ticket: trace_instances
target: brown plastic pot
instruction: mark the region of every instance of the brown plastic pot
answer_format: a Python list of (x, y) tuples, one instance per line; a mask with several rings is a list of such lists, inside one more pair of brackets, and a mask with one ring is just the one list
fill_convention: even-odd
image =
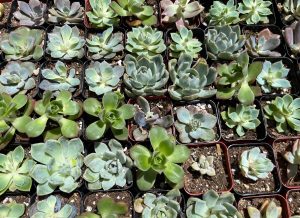
[(285, 194), (285, 199), (288, 205), (288, 209), (287, 207), (288, 211), (288, 215), (290, 215), (287, 217), (290, 217), (295, 214), (292, 214), (291, 209), (289, 205), (289, 195), (293, 192), (300, 192), (300, 189), (295, 189), (287, 191), (286, 196)]

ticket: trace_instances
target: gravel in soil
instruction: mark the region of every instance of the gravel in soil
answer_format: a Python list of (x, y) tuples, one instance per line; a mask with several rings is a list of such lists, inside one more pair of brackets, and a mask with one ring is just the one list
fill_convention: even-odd
[(291, 191), (287, 197), (288, 205), (289, 203), (290, 211), (292, 216), (295, 215), (300, 215), (300, 191)]
[(7, 23), (9, 16), (12, 3), (13, 2), (7, 2), (3, 3), (0, 4), (3, 4), (4, 8), (4, 14), (0, 19), (0, 25), (3, 25)]
[(17, 203), (22, 204), (20, 203), (25, 204), (25, 212), (23, 216), (21, 217), (25, 218), (29, 218), (29, 212), (30, 198), (29, 196), (19, 195), (10, 195), (6, 196), (2, 196), (0, 200), (1, 200), (1, 204), (6, 204), (10, 203), (14, 201)]

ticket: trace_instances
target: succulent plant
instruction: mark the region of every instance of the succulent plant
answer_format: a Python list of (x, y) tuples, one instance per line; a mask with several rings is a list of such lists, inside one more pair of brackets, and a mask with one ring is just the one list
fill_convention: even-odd
[(179, 33), (171, 33), (171, 36), (172, 42), (169, 47), (170, 51), (169, 55), (172, 57), (178, 58), (179, 57), (181, 53), (189, 54), (190, 55), (194, 58), (198, 57), (199, 53), (202, 49), (201, 46), (202, 44), (197, 38), (193, 38), (193, 32), (185, 27), (183, 27), (177, 32)]
[(36, 71), (35, 66), (35, 64), (30, 62), (23, 62), (13, 61), (8, 63), (2, 71), (0, 77), (0, 92), (2, 93), (6, 93), (10, 95), (14, 95), (19, 93), (21, 94), (25, 94), (30, 90), (35, 88), (36, 87), (36, 83), (34, 78), (33, 77), (34, 71)]
[(197, 161), (193, 161), (191, 165), (191, 168), (196, 171), (200, 172), (201, 175), (206, 175), (211, 176), (211, 177), (216, 175), (214, 164), (214, 156), (204, 156), (202, 153)]
[(105, 61), (101, 62), (95, 61), (97, 62), (91, 62), (87, 69), (85, 71), (85, 79), (89, 87), (89, 90), (97, 94), (98, 96), (116, 89), (120, 83), (120, 79), (122, 76), (124, 72), (124, 67), (118, 65), (114, 66), (110, 64), (109, 64)]
[(218, 79), (217, 77), (216, 83), (217, 91), (216, 98), (224, 100), (229, 99), (233, 97), (237, 98), (240, 102), (245, 105), (250, 105), (254, 103), (255, 97), (261, 95), (261, 91), (260, 87), (255, 85), (256, 79), (262, 69), (263, 63), (259, 61), (255, 61), (249, 64), (249, 57), (246, 51), (238, 57), (236, 61), (234, 61), (229, 64), (219, 64), (217, 67)]
[(253, 147), (252, 149), (246, 150), (241, 154), (239, 162), (239, 167), (243, 176), (250, 179), (254, 181), (267, 178), (274, 168), (275, 167), (271, 160), (267, 158), (267, 154), (266, 153), (261, 151), (259, 147)]
[(250, 106), (246, 106), (242, 104), (238, 104), (234, 107), (229, 106), (227, 110), (228, 111), (225, 111), (221, 112), (221, 116), (226, 125), (227, 126), (232, 129), (235, 128), (235, 132), (241, 137), (245, 135), (245, 129), (248, 130), (254, 130), (259, 126), (261, 122), (258, 118), (259, 114), (259, 110), (255, 108), (255, 105)]
[(288, 151), (283, 155), (287, 162), (289, 163), (287, 169), (287, 175), (289, 179), (294, 179), (300, 171), (299, 172), (300, 166), (300, 140), (298, 139), (296, 139), (293, 144), (292, 150), (290, 151)]
[(208, 55), (211, 59), (216, 60), (221, 59), (230, 60), (234, 60), (238, 58), (241, 54), (243, 50), (243, 47), (245, 43), (245, 37), (241, 33), (240, 27), (238, 25), (232, 26), (225, 25), (223, 26), (219, 26), (212, 28), (208, 29), (208, 30), (206, 38), (206, 43), (208, 51)]
[(165, 66), (162, 55), (157, 55), (152, 57), (142, 56), (135, 57), (131, 55), (126, 55), (124, 62), (126, 72), (124, 75), (123, 81), (126, 87), (124, 92), (130, 97), (138, 96), (155, 95), (160, 96), (164, 94), (167, 90), (165, 87), (168, 81), (169, 77), (169, 72), (165, 68)]
[(160, 2), (160, 6), (162, 11), (161, 16), (162, 14), (162, 22), (167, 23), (176, 23), (177, 29), (179, 29), (183, 26), (189, 26), (190, 24), (190, 20), (188, 19), (192, 19), (199, 15), (204, 9), (204, 8), (198, 1), (188, 0), (174, 0), (176, 1), (168, 0), (161, 0)]
[(264, 116), (269, 120), (274, 120), (276, 123), (276, 130), (280, 133), (285, 133), (289, 132), (289, 131), (288, 127), (293, 130), (299, 132), (300, 132), (300, 122), (299, 124), (300, 116), (300, 98), (293, 99), (293, 97), (287, 94), (282, 97), (277, 97), (273, 100), (271, 102), (267, 102), (267, 104), (264, 108), (264, 112), (265, 110)]
[(50, 196), (43, 200), (39, 201), (33, 205), (31, 206), (30, 215), (31, 218), (45, 218), (49, 217), (58, 218), (62, 217), (65, 218), (75, 218), (77, 212), (77, 208), (74, 205), (68, 204), (63, 205), (63, 204), (62, 200), (58, 197), (53, 195), (50, 195)]
[(219, 26), (236, 24), (240, 21), (239, 17), (239, 13), (237, 9), (237, 7), (234, 2), (234, 0), (229, 0), (225, 5), (223, 2), (216, 0), (218, 1), (213, 1), (213, 3), (209, 10), (208, 18), (209, 20), (209, 25), (212, 26)]
[(19, 191), (29, 192), (32, 184), (32, 180), (29, 175), (30, 170), (34, 167), (35, 163), (33, 160), (28, 158), (24, 159), (25, 155), (24, 149), (20, 145), (13, 150), (9, 152), (5, 155), (0, 153), (0, 170), (1, 182), (0, 195), (4, 194), (8, 190), (12, 192)]
[(112, 139), (108, 142), (108, 146), (104, 143), (96, 142), (94, 146), (96, 153), (91, 153), (84, 158), (84, 163), (87, 168), (84, 173), (83, 177), (88, 183), (88, 189), (91, 190), (100, 190), (98, 189), (108, 190), (116, 186), (123, 188), (127, 184), (131, 184), (133, 181), (132, 175), (131, 168), (133, 164), (132, 160), (124, 153), (123, 148), (121, 143), (114, 139)]
[(286, 27), (283, 32), (285, 40), (287, 44), (287, 45), (291, 51), (294, 55), (299, 55), (300, 51), (300, 21), (296, 21), (298, 22), (295, 22), (289, 26)]
[(266, 28), (257, 33), (251, 34), (248, 39), (247, 39), (245, 44), (249, 54), (250, 54), (256, 57), (263, 56), (278, 57), (282, 56), (280, 55), (282, 54), (274, 50), (281, 44), (279, 43), (281, 43), (279, 34), (275, 34), (271, 32), (268, 28)]
[(89, 2), (91, 7), (91, 11), (86, 11), (86, 15), (92, 27), (97, 28), (104, 28), (114, 26), (116, 26), (119, 22), (118, 14), (111, 8), (111, 5), (113, 1), (109, 0), (100, 0), (102, 1), (94, 0), (90, 0)]
[(163, 36), (163, 32), (153, 28), (149, 26), (144, 26), (146, 27), (140, 27), (132, 28), (132, 31), (128, 32), (127, 35), (126, 46), (126, 50), (133, 54), (137, 56), (139, 56), (143, 55), (148, 57), (160, 54), (166, 50), (166, 47), (164, 43)]
[(128, 130), (126, 126), (126, 120), (131, 119), (134, 115), (134, 105), (124, 104), (123, 99), (125, 97), (118, 92), (106, 92), (102, 98), (102, 102), (100, 102), (95, 98), (89, 98), (84, 101), (83, 107), (85, 112), (90, 115), (97, 118), (97, 120), (90, 124), (86, 129), (85, 133), (88, 140), (97, 140), (102, 138), (107, 129), (111, 129), (112, 132), (115, 138), (119, 140), (127, 140), (128, 136)]
[(70, 25), (65, 24), (63, 27), (55, 26), (52, 32), (48, 33), (48, 37), (47, 48), (46, 50), (51, 57), (59, 59), (68, 60), (75, 58), (82, 58), (84, 55), (84, 46), (85, 42), (84, 37), (80, 35), (80, 31), (76, 26), (72, 27), (68, 26)]
[(4, 54), (7, 61), (14, 60), (27, 60), (32, 59), (37, 60), (42, 57), (44, 53), (43, 49), (44, 31), (39, 29), (31, 29), (27, 27), (20, 27), (8, 33), (3, 33), (0, 37), (0, 48)]
[(172, 115), (164, 115), (164, 114), (168, 109), (164, 107), (160, 107), (157, 105), (153, 107), (151, 107), (148, 101), (144, 97), (140, 96), (136, 99), (135, 109), (134, 120), (138, 127), (134, 129), (132, 133), (133, 137), (136, 141), (144, 141), (148, 138), (149, 132), (150, 129), (154, 126), (158, 126), (162, 127), (166, 129), (171, 127), (173, 125), (174, 121)]
[(242, 0), (242, 2), (238, 4), (238, 10), (241, 15), (240, 19), (248, 24), (257, 24), (260, 22), (265, 23), (269, 23), (269, 21), (268, 16), (273, 14), (269, 7), (272, 5), (272, 2), (267, 0)]
[(169, 61), (168, 65), (171, 81), (172, 79), (173, 84), (169, 86), (168, 91), (172, 99), (177, 100), (193, 100), (197, 99), (210, 98), (216, 94), (217, 90), (211, 87), (215, 80), (217, 76), (217, 70), (213, 67), (209, 67), (204, 59), (200, 59), (192, 66), (193, 61), (193, 57), (187, 54), (182, 53), (179, 57), (179, 59), (173, 59)]
[(196, 140), (211, 141), (215, 140), (216, 136), (216, 133), (214, 129), (213, 129), (216, 125), (217, 121), (217, 117), (207, 112), (194, 110), (191, 108), (188, 109), (184, 107), (180, 107), (176, 109), (176, 113), (177, 119), (174, 124), (176, 129), (179, 133), (179, 141), (183, 143), (190, 143)]
[(11, 201), (13, 202), (2, 204), (0, 204), (0, 217), (3, 218), (20, 218), (24, 215), (25, 211), (25, 205), (21, 203), (16, 203), (15, 201)]
[(243, 217), (238, 211), (236, 207), (234, 206), (235, 198), (233, 194), (229, 192), (224, 192), (220, 195), (213, 190), (209, 190), (203, 195), (202, 199), (197, 198), (193, 197), (190, 197), (187, 202), (186, 216), (187, 218), (202, 217), (211, 217), (222, 218), (220, 217), (233, 218), (241, 218)]
[(81, 169), (84, 159), (83, 155), (84, 149), (82, 141), (78, 138), (76, 138), (69, 140), (61, 136), (57, 141), (52, 139), (48, 140), (44, 143), (38, 143), (32, 144), (30, 152), (33, 159), (38, 162), (31, 170), (30, 175), (38, 184), (37, 187), (37, 195), (40, 196), (46, 195), (51, 193), (58, 187), (60, 191), (70, 193), (76, 189), (79, 185), (78, 181), (82, 174)]
[(84, 8), (80, 5), (80, 2), (72, 2), (71, 4), (70, 0), (54, 0), (54, 3), (50, 9), (49, 7), (48, 22), (53, 23), (59, 24), (62, 23), (71, 24), (75, 24), (82, 23), (83, 21)]
[(153, 152), (144, 146), (138, 144), (133, 146), (130, 150), (130, 156), (134, 161), (134, 165), (138, 168), (137, 177), (137, 184), (138, 188), (142, 191), (146, 191), (151, 189), (155, 182), (157, 175), (163, 173), (168, 183), (176, 188), (180, 188), (183, 186), (183, 182), (184, 172), (182, 168), (179, 164), (184, 162), (188, 159), (190, 154), (190, 150), (186, 146), (182, 145), (176, 145), (176, 141), (173, 135), (168, 135), (166, 130), (161, 127), (155, 126), (150, 130), (149, 135), (151, 145)]
[(112, 1), (110, 5), (111, 7), (119, 16), (124, 17), (133, 17), (132, 21), (128, 20), (125, 21), (131, 26), (138, 26), (142, 24), (148, 26), (155, 25), (157, 22), (157, 18), (154, 14), (154, 10), (152, 6), (146, 5), (145, 0), (115, 0), (117, 1)]
[(1, 126), (0, 131), (0, 150), (4, 148), (12, 139), (17, 131), (21, 133), (25, 133), (26, 129), (25, 127), (27, 123), (31, 121), (30, 115), (33, 110), (33, 100), (28, 98), (25, 94), (16, 94), (13, 98), (9, 95), (5, 93), (0, 93), (0, 122)]
[(55, 93), (56, 96), (60, 91), (64, 90), (68, 91), (73, 92), (76, 90), (80, 83), (80, 81), (76, 76), (76, 69), (74, 68), (69, 68), (67, 65), (60, 61), (56, 61), (54, 68), (52, 69), (47, 68), (42, 70), (41, 73), (43, 77), (39, 85), (39, 88), (43, 90), (48, 90)]
[(121, 32), (113, 33), (113, 27), (111, 27), (107, 29), (101, 34), (91, 35), (91, 39), (86, 39), (87, 42), (88, 54), (93, 60), (106, 59), (110, 59), (115, 58), (118, 52), (122, 52), (124, 50), (123, 41), (123, 33)]
[(3, 18), (4, 16), (5, 8), (3, 4), (4, 3), (0, 3), (0, 18)]
[(265, 200), (261, 206), (260, 209), (255, 208), (257, 207), (249, 206), (248, 205), (247, 210), (249, 217), (250, 218), (255, 218), (259, 217), (270, 218), (277, 218), (281, 216), (282, 211), (282, 207), (275, 205), (277, 204), (273, 201)]
[(38, 115), (36, 119), (34, 119), (27, 123), (25, 127), (26, 133), (29, 137), (37, 137), (41, 135), (45, 130), (48, 120), (50, 120), (60, 125), (57, 128), (46, 131), (44, 137), (45, 139), (49, 138), (53, 138), (55, 139), (62, 135), (68, 138), (76, 138), (79, 134), (79, 125), (74, 120), (78, 118), (81, 114), (81, 107), (80, 103), (72, 100), (72, 94), (68, 91), (62, 91), (59, 92), (55, 99), (51, 99), (52, 94), (51, 91), (45, 91), (42, 99), (35, 102), (34, 111)]
[(46, 11), (47, 5), (44, 3), (38, 0), (29, 0), (28, 4), (24, 1), (17, 1), (18, 5), (18, 10), (16, 10), (13, 14), (14, 18), (15, 18), (19, 21), (19, 25), (24, 26), (22, 25), (29, 26), (38, 26), (43, 25), (45, 21), (44, 16)]
[(300, 15), (299, 8), (300, 10), (300, 5), (298, 0), (284, 0), (283, 3), (284, 4), (278, 3), (277, 6), (279, 10), (283, 16), (285, 21), (289, 22), (291, 21), (298, 20), (300, 19)]

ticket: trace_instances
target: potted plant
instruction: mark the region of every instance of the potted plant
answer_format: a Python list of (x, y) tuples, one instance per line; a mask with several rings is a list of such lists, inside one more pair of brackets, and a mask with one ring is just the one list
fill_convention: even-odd
[(286, 195), (286, 199), (288, 203), (289, 207), (289, 216), (292, 218), (299, 218), (300, 214), (300, 210), (299, 209), (300, 207), (298, 199), (299, 199), (300, 195), (300, 194), (299, 190), (289, 190)]
[(22, 217), (29, 218), (29, 206), (31, 202), (29, 201), (31, 200), (30, 195), (22, 195), (18, 194), (18, 195), (9, 194), (5, 196), (2, 196), (0, 200), (1, 214), (2, 216), (7, 217), (21, 218)]

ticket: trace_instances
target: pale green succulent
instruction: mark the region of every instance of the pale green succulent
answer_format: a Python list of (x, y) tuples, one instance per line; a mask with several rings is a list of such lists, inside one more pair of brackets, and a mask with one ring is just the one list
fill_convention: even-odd
[(9, 152), (5, 155), (0, 153), (0, 176), (1, 178), (0, 195), (4, 194), (8, 190), (12, 192), (19, 191), (29, 192), (31, 188), (32, 184), (32, 180), (29, 174), (30, 170), (34, 167), (35, 163), (33, 160), (28, 158), (24, 159), (25, 155), (24, 149), (20, 145), (13, 150)]
[(256, 218), (260, 217), (267, 218), (277, 218), (281, 216), (282, 211), (282, 207), (275, 205), (277, 204), (273, 201), (265, 200), (261, 206), (260, 209), (258, 209), (252, 206), (248, 206), (247, 209), (247, 213), (248, 211), (249, 218)]
[(5, 56), (5, 60), (9, 61), (12, 60), (28, 60), (32, 59), (37, 60), (41, 58), (44, 54), (43, 45), (44, 35), (44, 31), (40, 29), (31, 29), (27, 27), (20, 27), (8, 33), (3, 33), (0, 37), (0, 48)]
[(126, 87), (124, 92), (130, 97), (138, 96), (155, 95), (159, 96), (163, 95), (167, 91), (166, 87), (165, 87), (168, 81), (169, 77), (169, 72), (165, 68), (165, 66), (162, 55), (157, 55), (152, 57), (144, 56), (139, 56), (136, 58), (131, 55), (126, 55), (124, 62), (126, 72), (123, 79), (124, 83)]
[(87, 168), (83, 175), (83, 179), (87, 181), (89, 190), (101, 190), (99, 189), (107, 190), (111, 189), (115, 186), (122, 188), (127, 185), (125, 184), (130, 185), (133, 181), (131, 169), (133, 165), (132, 159), (125, 154), (121, 143), (114, 139), (111, 139), (107, 144), (98, 142), (94, 143), (95, 153), (91, 153), (84, 158), (84, 163)]
[(206, 42), (208, 53), (209, 58), (213, 60), (223, 59), (226, 60), (234, 60), (238, 58), (241, 54), (244, 49), (243, 48), (243, 47), (245, 43), (245, 37), (241, 32), (240, 27), (237, 25), (233, 26), (226, 25), (222, 26), (218, 26), (213, 28), (209, 28), (207, 34), (206, 38)]
[(118, 53), (123, 51), (124, 50), (123, 41), (123, 33), (121, 32), (113, 33), (113, 27), (110, 27), (102, 33), (100, 34), (93, 34), (91, 35), (91, 39), (86, 39), (87, 42), (88, 54), (89, 57), (94, 60), (105, 59), (113, 59), (117, 54)]
[(89, 90), (97, 94), (98, 96), (116, 89), (120, 83), (120, 79), (122, 76), (124, 72), (124, 67), (122, 66), (116, 65), (114, 66), (110, 64), (105, 61), (101, 62), (95, 61), (97, 62), (91, 62), (91, 63), (85, 71), (85, 79), (89, 87)]
[(213, 96), (217, 93), (217, 90), (210, 86), (215, 82), (217, 75), (217, 70), (213, 67), (209, 67), (204, 59), (200, 59), (192, 66), (193, 61), (193, 57), (187, 54), (182, 53), (178, 59), (173, 59), (169, 61), (168, 65), (171, 81), (172, 79), (173, 84), (169, 86), (168, 91), (172, 99), (177, 100), (191, 100), (209, 98)]
[(252, 149), (246, 150), (242, 152), (239, 162), (239, 167), (243, 176), (250, 179), (254, 181), (267, 178), (274, 168), (275, 167), (271, 160), (267, 158), (267, 154), (261, 151), (259, 147), (253, 147)]
[(176, 113), (177, 119), (174, 124), (176, 129), (179, 133), (179, 141), (183, 143), (190, 143), (199, 140), (206, 141), (206, 142), (215, 140), (216, 138), (216, 133), (214, 129), (216, 125), (217, 121), (217, 117), (207, 112), (196, 111), (192, 110), (192, 108), (187, 109), (186, 107), (180, 107), (176, 109)]
[(294, 179), (300, 171), (299, 172), (300, 166), (300, 140), (298, 139), (296, 139), (292, 147), (292, 151), (288, 151), (283, 155), (287, 162), (289, 163), (287, 169), (287, 175), (289, 179)]
[(32, 144), (30, 152), (33, 159), (38, 162), (31, 170), (30, 175), (38, 184), (37, 187), (37, 195), (40, 196), (51, 194), (57, 187), (61, 191), (66, 193), (70, 193), (76, 189), (79, 185), (79, 180), (82, 173), (81, 168), (83, 165), (84, 158), (83, 155), (84, 149), (82, 141), (78, 138), (73, 139), (69, 140), (63, 137), (62, 137), (57, 140), (48, 140), (44, 143), (40, 143)]
[(4, 204), (0, 204), (0, 218), (20, 218), (24, 215), (25, 211), (25, 205), (21, 203), (17, 203), (13, 201), (12, 202)]
[(163, 53), (166, 49), (166, 48), (163, 37), (163, 32), (153, 28), (149, 26), (144, 26), (146, 27), (140, 27), (132, 28), (132, 31), (128, 32), (127, 34), (126, 47), (125, 47), (127, 51), (128, 51), (134, 55), (139, 56), (143, 55), (148, 57)]
[(68, 26), (70, 25), (65, 24), (63, 27), (55, 26), (52, 32), (48, 33), (47, 49), (46, 50), (51, 57), (65, 60), (69, 60), (75, 58), (82, 58), (84, 55), (84, 47), (85, 41), (83, 36), (81, 36), (80, 31), (76, 26), (72, 27)]
[(33, 77), (37, 70), (34, 63), (29, 62), (25, 62), (14, 61), (10, 62), (9, 62), (1, 72), (0, 79), (0, 92), (2, 93), (6, 93), (10, 95), (14, 95), (19, 93), (21, 94), (25, 94), (30, 90), (34, 89), (36, 87), (36, 83), (34, 78)]
[(259, 110), (255, 108), (255, 105), (250, 106), (246, 106), (242, 104), (238, 104), (234, 107), (229, 106), (227, 110), (228, 111), (225, 111), (221, 112), (221, 116), (226, 125), (227, 126), (232, 129), (235, 128), (235, 131), (240, 137), (245, 135), (245, 129), (248, 130), (254, 130), (259, 126), (261, 122), (258, 118), (259, 114)]
[(193, 161), (191, 165), (192, 169), (196, 171), (200, 172), (201, 175), (206, 175), (211, 176), (211, 177), (216, 175), (216, 173), (214, 165), (214, 156), (205, 156), (202, 154), (201, 154), (197, 161)]
[(280, 11), (284, 16), (283, 16), (285, 21), (290, 22), (290, 21), (299, 20), (300, 18), (300, 2), (297, 0), (284, 0), (283, 3), (283, 4), (278, 3), (277, 6)]

